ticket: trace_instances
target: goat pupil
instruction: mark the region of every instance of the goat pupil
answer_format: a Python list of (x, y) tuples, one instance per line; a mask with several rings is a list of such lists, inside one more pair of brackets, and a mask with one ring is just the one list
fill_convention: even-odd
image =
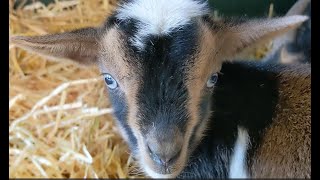
[(113, 83), (114, 81), (111, 76), (107, 76), (105, 79), (105, 81), (107, 84), (108, 85), (114, 84)]
[(117, 88), (117, 83), (114, 78), (110, 75), (109, 74), (105, 74), (104, 77), (106, 83), (109, 88), (109, 89), (113, 89)]
[(216, 83), (218, 79), (218, 75), (217, 74), (213, 74), (211, 77), (211, 83), (215, 84)]
[(215, 74), (214, 74), (208, 79), (207, 83), (207, 87), (209, 88), (213, 87), (216, 83), (218, 79), (218, 76), (216, 72)]

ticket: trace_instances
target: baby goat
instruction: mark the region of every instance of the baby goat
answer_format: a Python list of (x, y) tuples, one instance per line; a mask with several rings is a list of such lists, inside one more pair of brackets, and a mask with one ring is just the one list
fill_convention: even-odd
[(275, 37), (297, 27), (306, 20), (306, 16), (290, 16), (281, 18), (252, 20), (237, 19), (214, 19), (209, 15), (210, 10), (206, 1), (200, 0), (133, 0), (122, 2), (119, 8), (106, 21), (101, 27), (86, 28), (69, 32), (50, 35), (31, 37), (15, 36), (10, 41), (20, 47), (51, 58), (70, 59), (82, 65), (98, 65), (102, 72), (114, 110), (115, 119), (132, 152), (147, 175), (156, 178), (191, 177), (310, 177), (310, 122), (310, 65), (288, 66), (243, 62), (229, 63), (234, 57), (255, 44)]

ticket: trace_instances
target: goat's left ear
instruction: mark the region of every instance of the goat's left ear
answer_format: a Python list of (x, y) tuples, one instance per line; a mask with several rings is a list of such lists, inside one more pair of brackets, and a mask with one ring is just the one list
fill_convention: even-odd
[(253, 46), (258, 43), (262, 43), (272, 39), (291, 30), (296, 28), (309, 18), (307, 16), (295, 15), (296, 16), (291, 16), (279, 18), (250, 20), (244, 20), (240, 21), (229, 19), (231, 20), (225, 19), (216, 21), (214, 20), (211, 21), (211, 28), (215, 41), (216, 47), (221, 58), (225, 59), (223, 60), (231, 59), (240, 54), (246, 49)]
[(89, 65), (94, 64), (97, 60), (98, 51), (99, 47), (98, 44), (98, 40), (99, 36), (98, 29), (94, 28), (85, 28), (69, 32), (40, 36), (15, 36), (10, 38), (10, 42), (15, 45), (22, 48), (46, 57), (52, 60), (61, 60), (66, 59), (71, 60), (79, 64), (85, 65)]

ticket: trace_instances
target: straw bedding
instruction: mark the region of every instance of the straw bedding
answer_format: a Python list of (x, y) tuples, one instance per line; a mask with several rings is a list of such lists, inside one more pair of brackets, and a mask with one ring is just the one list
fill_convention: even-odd
[[(130, 156), (128, 148), (120, 136), (110, 114), (112, 110), (108, 101), (103, 82), (97, 68), (83, 68), (69, 62), (50, 62), (41, 57), (10, 45), (9, 46), (9, 170), (9, 178), (57, 177), (80, 178), (86, 177), (91, 178), (115, 178), (138, 177), (142, 175), (136, 164)], [(10, 35), (39, 35), (70, 30), (90, 26), (95, 26), (102, 23), (106, 15), (111, 13), (114, 8), (116, 1), (108, 0), (82, 0), (56, 1), (56, 3), (45, 6), (39, 2), (35, 2), (22, 8), (13, 9), (14, 0), (10, 0), (9, 29)]]
[[(124, 178), (143, 177), (141, 171), (131, 157), (127, 146), (120, 136), (111, 116), (112, 109), (109, 102), (104, 85), (97, 68), (84, 68), (69, 62), (50, 62), (36, 54), (28, 53), (21, 49), (9, 44), (9, 169), (9, 178), (43, 178), (47, 177), (66, 178)], [(14, 9), (14, 0), (9, 0), (9, 35), (42, 35), (50, 33), (67, 31), (83, 27), (99, 25), (105, 18), (106, 14), (110, 14), (116, 5), (116, 0), (79, 0), (57, 1), (46, 6), (36, 0), (32, 4)]]

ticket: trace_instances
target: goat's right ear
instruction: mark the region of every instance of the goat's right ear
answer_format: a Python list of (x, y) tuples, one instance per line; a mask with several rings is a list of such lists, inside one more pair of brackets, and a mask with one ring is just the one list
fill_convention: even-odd
[(10, 42), (15, 45), (23, 49), (28, 50), (32, 52), (37, 53), (50, 59), (55, 60), (68, 59), (83, 65), (89, 65), (93, 64), (97, 61), (97, 57), (99, 48), (98, 43), (99, 36), (98, 29), (92, 28), (85, 28), (69, 32), (55, 34), (40, 36), (15, 36), (10, 38)]
[(299, 15), (293, 15), (295, 16), (282, 17), (278, 18), (266, 19), (267, 18), (261, 19), (221, 19), (217, 20), (206, 17), (206, 21), (212, 33), (215, 37), (216, 48), (221, 57), (225, 60), (229, 59), (233, 59), (237, 56), (241, 54), (246, 49), (253, 47), (257, 44), (262, 43), (275, 38), (287, 32), (296, 28), (309, 18), (308, 17)]

